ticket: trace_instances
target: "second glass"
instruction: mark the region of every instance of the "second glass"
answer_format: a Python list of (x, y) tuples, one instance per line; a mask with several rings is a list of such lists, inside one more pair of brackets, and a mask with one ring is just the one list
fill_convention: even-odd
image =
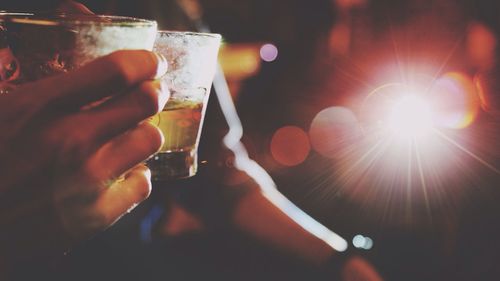
[(197, 149), (207, 103), (217, 64), (217, 56), (221, 38), (218, 34), (184, 32), (166, 31), (159, 31), (155, 42), (154, 51), (163, 54), (169, 63), (168, 73), (161, 79), (168, 84), (171, 96), (162, 112), (151, 118), (150, 122), (159, 127), (163, 133), (165, 141), (159, 153), (147, 162), (152, 172), (153, 180), (158, 181), (165, 181), (180, 178), (192, 177), (197, 171)]
[(14, 13), (0, 12), (0, 94), (11, 91), (19, 85), (76, 69), (95, 59), (121, 49), (141, 49), (152, 50), (157, 29), (156, 21), (145, 20), (127, 17), (96, 15), (37, 14), (29, 13)]

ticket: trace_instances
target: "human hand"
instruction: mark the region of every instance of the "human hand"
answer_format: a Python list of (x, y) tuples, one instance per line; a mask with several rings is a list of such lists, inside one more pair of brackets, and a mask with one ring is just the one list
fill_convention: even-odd
[[(150, 190), (149, 171), (143, 165), (136, 166), (160, 149), (163, 139), (161, 133), (156, 127), (142, 121), (158, 112), (168, 100), (168, 90), (152, 78), (162, 76), (166, 71), (166, 60), (148, 51), (135, 50), (131, 51), (119, 51), (99, 59), (75, 71), (26, 84), (7, 94), (0, 94), (0, 256), (13, 260), (66, 250), (76, 242), (86, 238), (107, 227), (148, 196)], [(122, 180), (115, 181), (123, 175)]]

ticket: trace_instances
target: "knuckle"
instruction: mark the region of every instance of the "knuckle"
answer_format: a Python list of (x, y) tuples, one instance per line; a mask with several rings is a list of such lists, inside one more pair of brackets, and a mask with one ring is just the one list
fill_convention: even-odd
[(69, 118), (51, 127), (43, 130), (40, 132), (39, 139), (41, 149), (48, 151), (53, 151), (58, 159), (66, 162), (77, 161), (81, 161), (89, 152), (92, 145), (92, 132), (92, 128), (86, 128), (91, 126), (91, 124), (80, 122), (75, 122), (74, 118), (69, 119)]
[(163, 144), (164, 140), (163, 134), (161, 132), (157, 127), (146, 122), (140, 124), (138, 128), (134, 130), (134, 135), (133, 155), (138, 159), (144, 160), (160, 150)]
[(125, 85), (130, 85), (134, 82), (133, 79), (133, 67), (128, 63), (127, 56), (127, 51), (121, 50), (112, 53), (104, 58), (105, 63), (111, 74), (117, 78), (119, 82)]
[(147, 117), (151, 116), (159, 112), (162, 109), (160, 108), (159, 95), (161, 94), (160, 89), (154, 86), (153, 82), (143, 82), (138, 88), (137, 94), (135, 95), (137, 104), (143, 109)]
[(162, 131), (157, 127), (148, 123), (145, 123), (141, 126), (144, 126), (144, 136), (150, 148), (148, 151), (149, 155), (156, 152), (160, 149), (164, 142), (164, 137)]
[(136, 186), (132, 190), (135, 203), (138, 203), (149, 197), (149, 196), (151, 192), (152, 188), (151, 184), (149, 180), (145, 175), (146, 170), (142, 173), (142, 177), (138, 181)]
[(103, 59), (109, 68), (110, 72), (117, 78), (119, 82), (127, 86), (131, 86), (140, 80), (151, 78), (155, 71), (156, 67), (156, 63), (149, 63), (154, 60), (152, 52), (145, 50), (119, 50), (110, 54)]
[(92, 139), (91, 128), (85, 129), (91, 125), (83, 122), (71, 122), (68, 120), (61, 125), (59, 130), (53, 130), (46, 139), (46, 140), (51, 146), (56, 148), (59, 153), (60, 158), (66, 162), (75, 163), (79, 163), (89, 154), (92, 143)]
[(87, 163), (81, 168), (79, 176), (79, 181), (100, 188), (106, 188), (110, 186), (114, 182), (115, 178), (109, 168), (104, 167), (95, 165), (95, 163), (87, 161)]

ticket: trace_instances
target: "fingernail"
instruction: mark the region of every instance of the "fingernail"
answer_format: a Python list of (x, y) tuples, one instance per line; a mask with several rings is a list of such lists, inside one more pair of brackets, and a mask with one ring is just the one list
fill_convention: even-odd
[(160, 78), (166, 74), (168, 69), (168, 63), (167, 59), (163, 55), (159, 53), (155, 53), (155, 54), (157, 57), (158, 61), (157, 72), (155, 76), (156, 79)]
[(155, 81), (157, 81), (159, 89), (160, 89), (159, 101), (159, 105), (160, 111), (162, 110), (168, 101), (170, 97), (170, 91), (166, 79), (159, 79)]
[(149, 181), (151, 181), (152, 173), (151, 175), (151, 170), (148, 168), (147, 167), (144, 171), (144, 174), (148, 180)]

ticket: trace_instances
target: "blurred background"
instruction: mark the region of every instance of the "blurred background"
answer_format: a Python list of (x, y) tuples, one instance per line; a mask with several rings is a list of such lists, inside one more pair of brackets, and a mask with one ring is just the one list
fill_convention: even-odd
[[(490, 0), (193, 0), (92, 1), (80, 1), (97, 13), (126, 15), (156, 19), (162, 29), (195, 30), (203, 27), (222, 34), (224, 42), (220, 54), (220, 61), (244, 128), (243, 141), (251, 156), (270, 173), (282, 193), (313, 217), (346, 239), (350, 247), (341, 257), (359, 257), (371, 264), (384, 280), (498, 280), (500, 275), (500, 150), (498, 40), (500, 33), (500, 4)], [(55, 279), (199, 280), (338, 280), (329, 270), (341, 265), (344, 258), (334, 259), (319, 266), (307, 258), (259, 235), (255, 228), (265, 221), (266, 212), (258, 212), (259, 205), (242, 206), (242, 199), (258, 189), (253, 181), (234, 168), (234, 156), (220, 143), (228, 128), (213, 94), (206, 117), (200, 151), (202, 163), (200, 174), (191, 179), (170, 183), (155, 183), (152, 198), (108, 231), (76, 249), (49, 271), (39, 270)], [(436, 137), (422, 142), (414, 138), (401, 142), (386, 139), (380, 126), (387, 111), (383, 106), (402, 91), (421, 91), (424, 97), (432, 100), (438, 125)], [(0, 8), (7, 10), (48, 10), (60, 1), (0, 1)], [(280, 229), (277, 235), (294, 242), (294, 230)], [(240, 221), (250, 217), (256, 221), (251, 227)], [(246, 211), (256, 216), (236, 216)], [(33, 276), (33, 272), (25, 272), (26, 280)]]

